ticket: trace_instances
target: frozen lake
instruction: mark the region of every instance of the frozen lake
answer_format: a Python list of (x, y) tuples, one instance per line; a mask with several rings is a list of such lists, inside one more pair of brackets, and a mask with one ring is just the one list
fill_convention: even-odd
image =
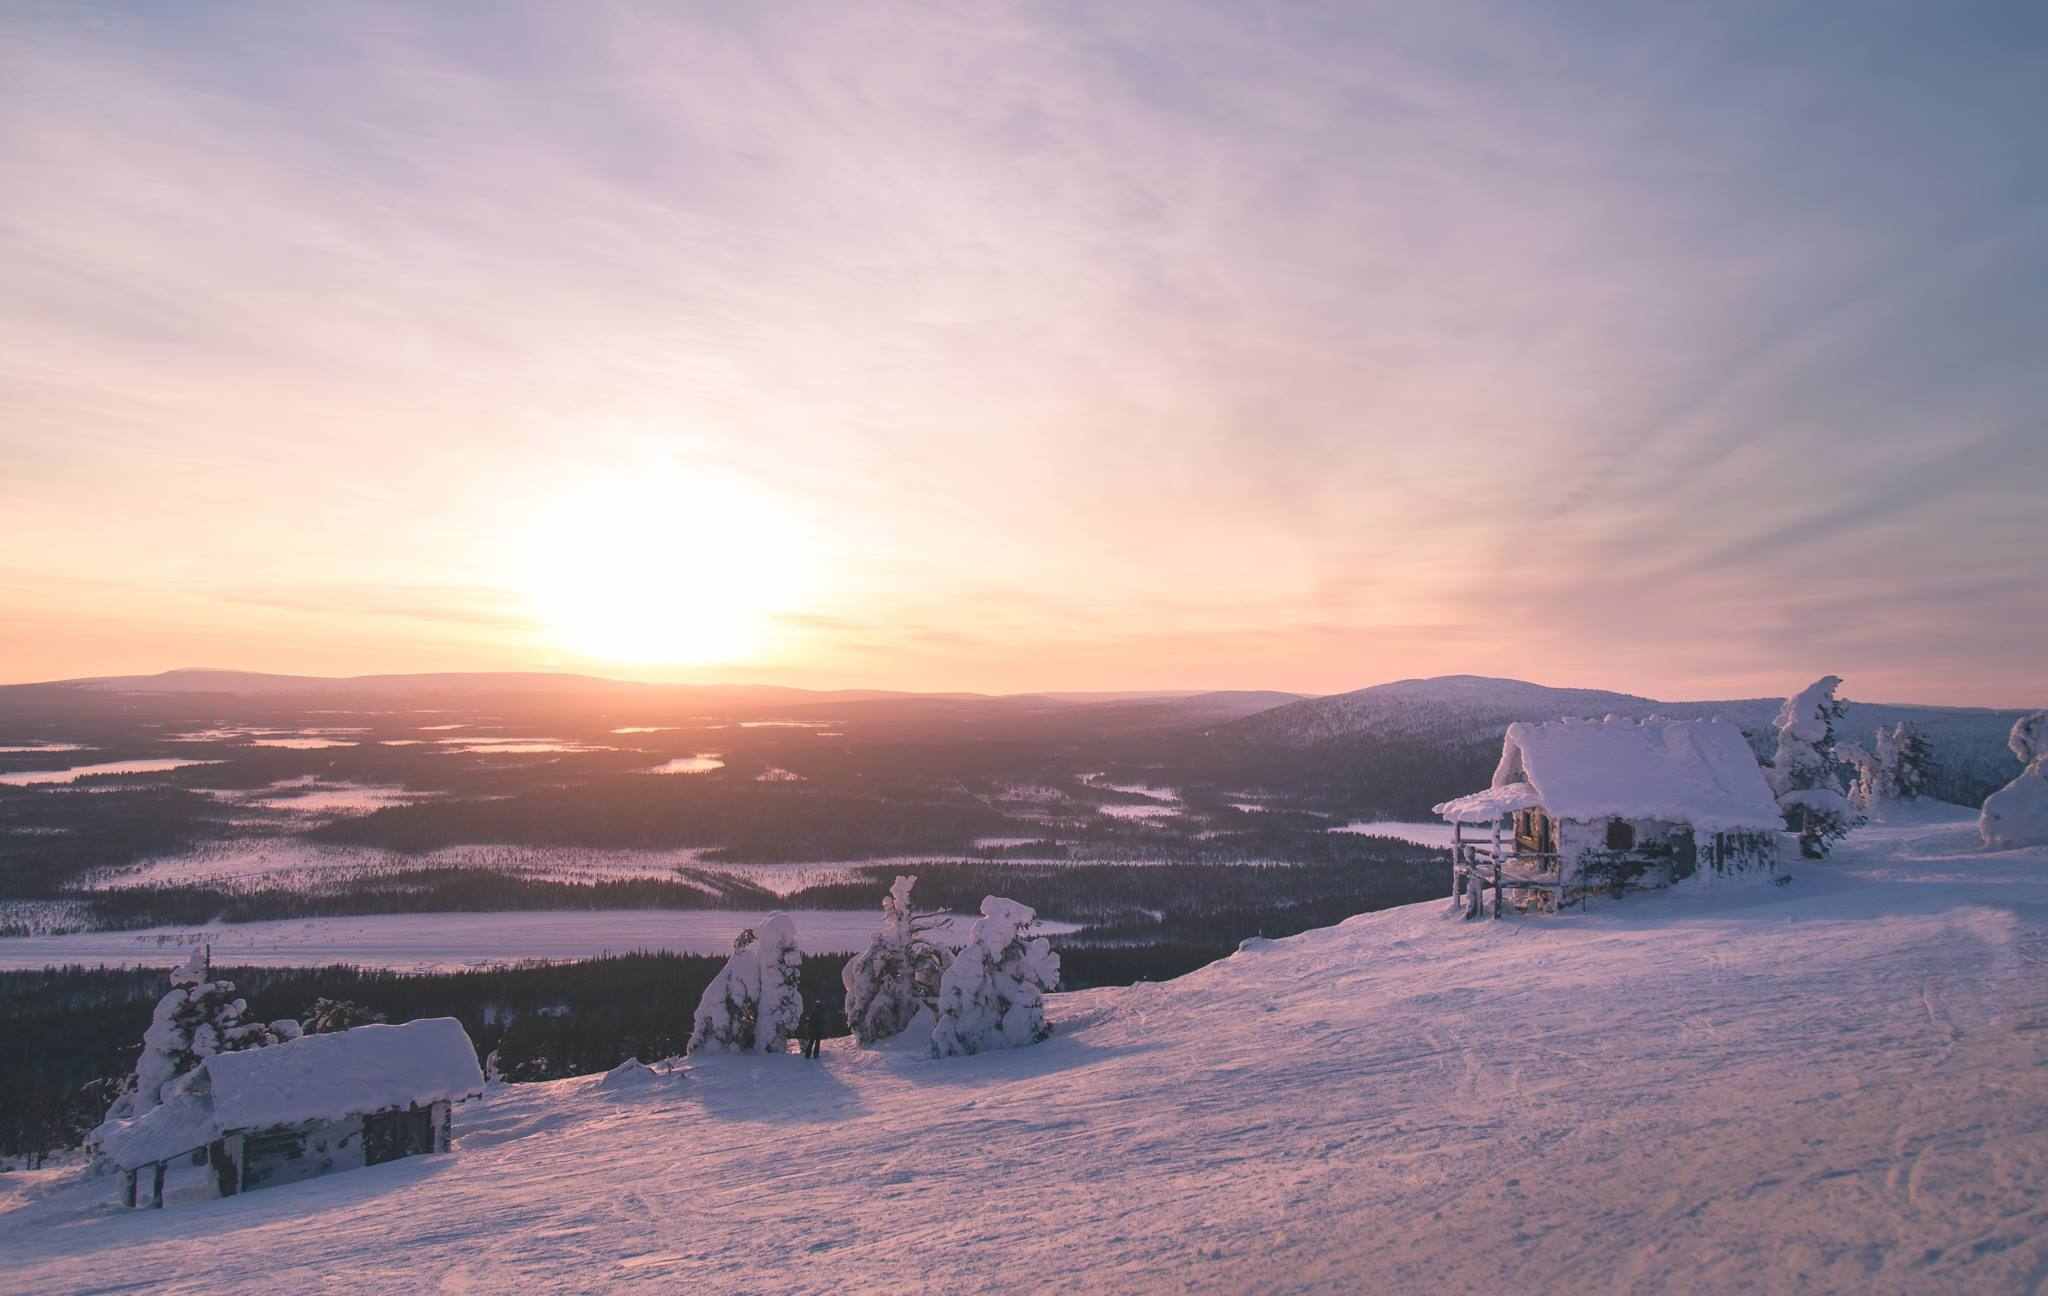
[[(1331, 832), (1350, 833), (1388, 837), (1423, 845), (1449, 850), (1452, 844), (1452, 825), (1441, 822), (1367, 821), (1361, 820), (1330, 828)], [(1477, 834), (1468, 831), (1468, 839), (1476, 839)]]
[[(26, 970), (66, 964), (171, 967), (196, 943), (211, 943), (214, 962), (226, 965), (294, 967), (345, 963), (407, 971), (455, 970), (531, 959), (572, 960), (639, 951), (724, 955), (740, 929), (761, 923), (765, 911), (601, 910), (396, 914), (290, 920), (0, 939), (0, 970)], [(879, 910), (790, 910), (805, 952), (825, 955), (864, 948), (879, 925)], [(940, 938), (963, 942), (972, 918), (955, 916), (939, 929)], [(1077, 931), (1074, 924), (1040, 923), (1043, 935)]]
[(106, 775), (157, 773), (187, 766), (222, 763), (217, 761), (159, 758), (109, 762), (60, 769), (23, 771), (0, 775), (0, 784), (15, 786), (69, 783), (83, 777)]
[(707, 773), (723, 768), (725, 763), (717, 753), (701, 753), (688, 757), (677, 757), (645, 772), (662, 775)]

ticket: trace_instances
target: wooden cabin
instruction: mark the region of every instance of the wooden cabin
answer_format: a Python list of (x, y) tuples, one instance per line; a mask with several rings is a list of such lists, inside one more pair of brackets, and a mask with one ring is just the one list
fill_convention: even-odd
[(450, 1151), (451, 1105), (482, 1094), (483, 1080), (473, 1044), (460, 1023), (452, 1017), (310, 1035), (278, 1045), (213, 1055), (173, 1084), (165, 1102), (103, 1138), (102, 1150), (122, 1171), (124, 1204), (136, 1205), (139, 1175), (150, 1176), (152, 1206), (162, 1206), (166, 1169), (189, 1159), (207, 1164), (214, 1194), (224, 1196), (415, 1155)]
[(1506, 907), (1554, 909), (1599, 892), (1665, 886), (1696, 876), (1775, 869), (1782, 818), (1749, 742), (1734, 725), (1721, 721), (1633, 720), (1610, 718), (1509, 725), (1490, 788), (1434, 807), (1453, 826), (1452, 907), (1477, 917), (1490, 894), (1495, 917)]

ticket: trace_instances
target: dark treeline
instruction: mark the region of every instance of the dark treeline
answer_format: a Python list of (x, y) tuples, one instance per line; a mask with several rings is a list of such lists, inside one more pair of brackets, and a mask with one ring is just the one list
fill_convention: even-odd
[(231, 831), (220, 803), (191, 791), (170, 787), (87, 789), (21, 788), (0, 785), (0, 896), (43, 899), (60, 894), (66, 885), (94, 871), (131, 864), (152, 855), (177, 852), (226, 837)]

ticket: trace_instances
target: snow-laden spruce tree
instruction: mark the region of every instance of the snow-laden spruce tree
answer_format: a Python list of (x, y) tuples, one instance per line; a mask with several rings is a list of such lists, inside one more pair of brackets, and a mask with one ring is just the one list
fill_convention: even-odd
[(870, 1045), (898, 1035), (910, 1025), (921, 1009), (934, 1008), (940, 982), (949, 959), (947, 950), (929, 939), (910, 907), (910, 892), (916, 880), (915, 875), (899, 875), (882, 901), (882, 924), (866, 950), (849, 961), (842, 970), (846, 1019), (860, 1044)]
[(170, 973), (170, 989), (156, 1007), (133, 1076), (106, 1116), (107, 1123), (139, 1117), (161, 1104), (164, 1089), (212, 1055), (268, 1045), (300, 1037), (300, 1023), (289, 1019), (268, 1023), (243, 1021), (247, 1001), (234, 997), (234, 983), (211, 978), (209, 947), (197, 946), (187, 961)]
[(1785, 701), (1776, 719), (1777, 748), (1767, 776), (1788, 828), (1798, 833), (1802, 854), (1809, 858), (1823, 858), (1833, 842), (1845, 836), (1855, 816), (1838, 777), (1835, 725), (1847, 708), (1834, 694), (1841, 678), (1827, 675)]
[(796, 1032), (804, 1012), (799, 980), (802, 960), (793, 920), (783, 913), (771, 914), (758, 930), (744, 929), (735, 940), (733, 954), (702, 995), (696, 1011), (687, 1053), (785, 1053), (788, 1038)]
[(2010, 783), (1984, 800), (1980, 816), (1980, 833), (1985, 844), (1996, 849), (2048, 844), (2048, 710), (2024, 716), (2013, 725), (2008, 745), (2023, 766), (2022, 772)]
[(364, 1025), (385, 1023), (385, 1015), (349, 1000), (320, 997), (315, 1000), (303, 1023), (305, 1034), (321, 1034), (342, 1031)]
[(1856, 779), (1849, 796), (1856, 808), (1867, 812), (1878, 811), (1888, 803), (1911, 800), (1924, 794), (1932, 776), (1931, 749), (1926, 739), (1913, 730), (1907, 722), (1901, 721), (1889, 729), (1878, 727), (1874, 736), (1874, 752), (1844, 743), (1837, 749), (1840, 756), (1856, 768)]
[(1039, 1042), (1050, 1033), (1043, 1014), (1043, 994), (1058, 987), (1059, 959), (1045, 938), (1026, 935), (1035, 918), (1035, 910), (1004, 897), (985, 896), (965, 946), (958, 952), (942, 977), (931, 1051), (934, 1056), (964, 1055)]

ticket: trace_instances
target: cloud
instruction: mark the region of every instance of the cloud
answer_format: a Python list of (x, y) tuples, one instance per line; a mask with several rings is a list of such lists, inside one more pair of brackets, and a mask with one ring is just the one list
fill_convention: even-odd
[[(1788, 586), (1844, 589), (1875, 554), (1903, 591), (1930, 598), (1963, 562), (2002, 572), (2016, 505), (2048, 472), (2026, 445), (2044, 405), (2041, 175), (2048, 93), (2012, 32), (1913, 11), (1651, 11), (1591, 18), (1503, 4), (1246, 6), (1150, 3), (1064, 8), (797, 5), (708, 11), (628, 4), (454, 14), (405, 6), (285, 7), (189, 14), (38, 9), (3, 20), (0, 121), (0, 403), (0, 509), (54, 581), (130, 578), (177, 590), (306, 591), (380, 627), (392, 655), (438, 621), (524, 644), (509, 556), (564, 482), (658, 451), (757, 481), (819, 523), (820, 594), (771, 666), (828, 681), (914, 656), (921, 679), (1033, 688), (1039, 662), (1069, 686), (1151, 684), (1175, 662), (1238, 682), (1320, 687), (1471, 665), (1639, 688), (1750, 678), (1840, 647), (1821, 631), (1771, 633)], [(2001, 654), (1994, 618), (2048, 629), (2048, 610), (2027, 599), (1977, 607), (1962, 633)], [(1896, 642), (1901, 674), (1937, 685), (1954, 657)], [(679, 560), (713, 560), (722, 543), (675, 519)], [(1711, 613), (1742, 633), (1676, 662)]]

